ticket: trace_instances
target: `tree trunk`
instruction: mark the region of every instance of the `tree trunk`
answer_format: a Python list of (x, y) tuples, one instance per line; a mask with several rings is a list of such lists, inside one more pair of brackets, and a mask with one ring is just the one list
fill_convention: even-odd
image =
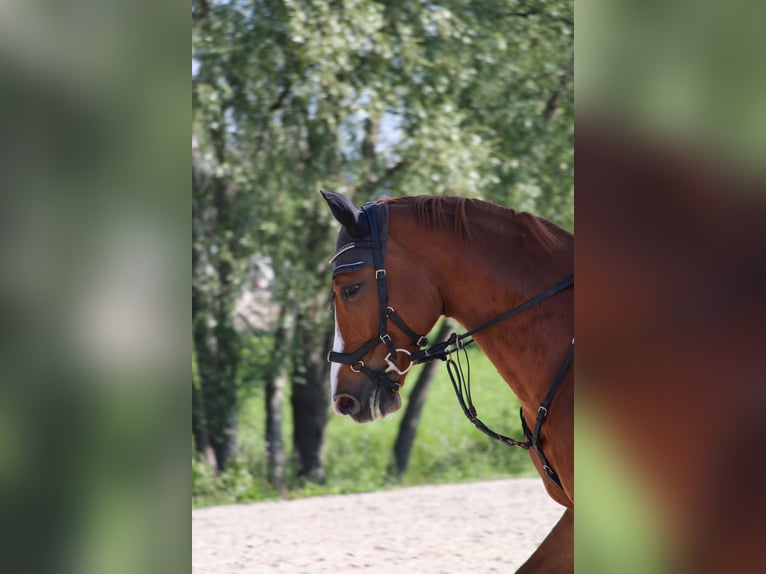
[[(215, 466), (220, 472), (234, 452), (236, 443), (237, 396), (236, 383), (236, 373), (239, 354), (237, 334), (230, 325), (222, 324), (222, 320), (227, 320), (225, 314), (227, 308), (219, 301), (219, 310), (210, 312), (207, 307), (198, 307), (193, 326), (193, 335), (199, 384), (199, 412), (204, 414), (197, 422), (204, 423), (204, 429), (211, 448), (215, 455)], [(218, 322), (213, 328), (209, 327), (210, 315), (214, 316)]]
[(201, 455), (203, 459), (212, 469), (217, 469), (216, 460), (209, 439), (204, 418), (204, 409), (199, 389), (192, 380), (192, 430), (194, 441), (195, 450)]
[(287, 325), (288, 305), (284, 304), (281, 308), (272, 351), (272, 368), (267, 375), (265, 383), (265, 401), (266, 415), (265, 438), (266, 449), (267, 479), (276, 489), (279, 494), (283, 494), (285, 490), (285, 462), (284, 445), (282, 429), (282, 414), (284, 395), (284, 390), (286, 383), (286, 363), (285, 359), (290, 338)]
[[(223, 470), (227, 461), (234, 452), (236, 436), (236, 373), (238, 358), (238, 346), (237, 335), (229, 325), (218, 325), (210, 329), (209, 323), (211, 313), (201, 297), (196, 300), (196, 315), (193, 319), (193, 337), (199, 385), (198, 394), (193, 392), (193, 408), (196, 400), (197, 422), (200, 426), (195, 438), (199, 437), (202, 441), (197, 445), (204, 445), (214, 453), (216, 470)], [(195, 421), (193, 412), (193, 425)]]
[(332, 332), (325, 325), (299, 318), (296, 327), (296, 355), (293, 360), (292, 391), (293, 424), (294, 428), (293, 443), (298, 456), (299, 464), (298, 476), (321, 484), (324, 483), (323, 454), (325, 433), (330, 398), (329, 369), (325, 358)]
[(266, 425), (265, 432), (267, 475), (268, 482), (273, 485), (279, 494), (283, 494), (285, 490), (285, 463), (284, 444), (282, 430), (282, 413), (286, 376), (285, 371), (281, 370), (266, 381)]
[[(401, 421), (397, 437), (393, 449), (393, 459), (389, 467), (389, 477), (399, 480), (408, 467), (409, 456), (414, 442), (421, 413), (437, 368), (441, 365), (441, 361), (430, 361), (424, 365), (407, 401), (406, 409)], [(438, 342), (445, 339), (452, 327), (451, 321), (444, 319), (441, 324), (435, 337)]]
[[(239, 337), (233, 327), (232, 307), (239, 291), (234, 263), (234, 239), (228, 239), (228, 254), (210, 251), (209, 245), (223, 246), (222, 241), (208, 235), (207, 227), (210, 226), (225, 235), (222, 230), (236, 229), (234, 223), (235, 211), (227, 194), (228, 190), (226, 182), (218, 177), (207, 181), (193, 177), (193, 191), (200, 201), (193, 201), (192, 284), (192, 335), (197, 367), (199, 393), (196, 398), (199, 416), (196, 421), (203, 426), (208, 444), (215, 456), (215, 468), (222, 471), (229, 458), (234, 454), (236, 443), (237, 400), (236, 376), (239, 359)], [(211, 221), (205, 223), (200, 202), (210, 190), (215, 210)], [(206, 290), (200, 287), (208, 282), (205, 276), (207, 266), (213, 267), (216, 275), (215, 289)]]
[[(312, 193), (304, 220), (312, 222), (304, 226), (302, 242), (309, 273), (315, 273), (318, 288), (313, 297), (304, 301), (302, 309), (296, 316), (293, 349), (292, 372), (293, 445), (299, 461), (298, 476), (323, 485), (325, 479), (323, 463), (324, 440), (330, 400), (329, 364), (326, 359), (327, 353), (331, 347), (334, 330), (332, 316), (327, 310), (328, 276), (329, 267), (326, 258), (331, 248), (327, 241), (329, 234), (329, 222), (318, 215), (326, 208), (320, 194)], [(309, 129), (309, 140), (322, 136)]]
[(221, 410), (222, 422), (217, 430), (215, 438), (211, 440), (216, 459), (217, 468), (219, 472), (223, 470), (231, 457), (236, 453), (236, 433), (237, 423), (236, 400), (234, 400), (231, 407), (226, 407)]

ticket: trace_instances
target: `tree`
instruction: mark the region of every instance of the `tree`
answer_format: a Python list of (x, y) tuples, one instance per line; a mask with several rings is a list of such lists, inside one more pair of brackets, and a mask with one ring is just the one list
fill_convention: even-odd
[[(316, 191), (321, 187), (337, 188), (359, 203), (388, 194), (452, 193), (485, 197), (502, 204), (533, 211), (571, 226), (572, 182), (572, 3), (562, 0), (543, 2), (402, 2), (290, 0), (192, 0), (193, 97), (194, 342), (197, 365), (194, 436), (203, 429), (224, 463), (233, 446), (241, 340), (231, 325), (231, 307), (247, 271), (248, 258), (257, 253), (273, 261), (275, 276), (274, 303), (284, 307), (283, 320), (294, 328), (286, 336), (283, 368), (288, 368), (295, 417), (294, 442), (302, 474), (321, 480), (323, 431), (329, 403), (326, 356), (332, 335), (332, 320), (326, 308), (329, 281), (327, 257), (332, 251), (335, 225)], [(270, 382), (273, 371), (259, 375)]]
[(198, 385), (193, 384), (192, 420), (196, 447), (220, 471), (233, 453), (235, 443), (236, 413), (236, 377), (239, 360), (239, 338), (232, 325), (234, 302), (239, 292), (242, 259), (236, 237), (235, 194), (230, 192), (229, 183), (220, 177), (209, 178), (195, 172), (193, 176), (192, 239), (192, 332), (196, 360)]
[[(404, 414), (402, 418), (393, 448), (393, 459), (389, 467), (389, 475), (398, 479), (405, 473), (408, 466), (410, 453), (414, 442), (421, 415), (436, 369), (441, 364), (436, 361), (430, 361), (423, 366), (410, 394)], [(452, 328), (452, 322), (446, 319), (441, 321), (434, 338), (435, 341), (444, 341)]]

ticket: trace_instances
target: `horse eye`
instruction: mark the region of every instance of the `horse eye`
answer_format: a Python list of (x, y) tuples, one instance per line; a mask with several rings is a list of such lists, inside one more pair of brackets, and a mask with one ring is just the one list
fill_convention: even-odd
[(345, 302), (357, 295), (361, 288), (361, 284), (355, 284), (350, 286), (342, 288), (342, 295)]

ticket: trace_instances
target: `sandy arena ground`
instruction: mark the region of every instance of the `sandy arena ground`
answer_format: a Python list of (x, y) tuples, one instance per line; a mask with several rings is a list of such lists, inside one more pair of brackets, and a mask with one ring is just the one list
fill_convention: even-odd
[(342, 495), (209, 508), (192, 511), (192, 574), (219, 574), (240, 573), (263, 574), (367, 573), (384, 574), (509, 573), (518, 568), (535, 549), (563, 513), (563, 508), (548, 498), (540, 478), (523, 478), (455, 485), (427, 486), (364, 494)]

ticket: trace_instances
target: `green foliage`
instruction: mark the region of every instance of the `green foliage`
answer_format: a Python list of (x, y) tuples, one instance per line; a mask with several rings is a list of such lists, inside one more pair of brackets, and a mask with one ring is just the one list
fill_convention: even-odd
[[(535, 476), (527, 451), (507, 447), (483, 435), (466, 420), (456, 400), (445, 369), (440, 368), (424, 409), (410, 461), (410, 466), (401, 484), (406, 485), (468, 481), (513, 476)], [(287, 496), (296, 497), (323, 494), (370, 491), (395, 486), (389, 480), (387, 470), (403, 409), (393, 415), (371, 424), (360, 425), (345, 417), (332, 414), (327, 426), (325, 454), (326, 485), (306, 484), (293, 478), (289, 479)], [(239, 435), (240, 447), (238, 456), (219, 476), (215, 476), (204, 463), (193, 459), (193, 505), (198, 506), (242, 502), (274, 498), (278, 495), (264, 479), (262, 394), (256, 391), (244, 402), (240, 411)], [(487, 359), (476, 350), (471, 352), (473, 392), (480, 418), (501, 433), (522, 437), (518, 414), (518, 401)], [(284, 414), (289, 430), (290, 410), (286, 409)], [(408, 391), (406, 387), (403, 396), (406, 402)]]
[[(207, 9), (195, 10), (193, 52), (198, 67), (193, 79), (196, 141), (202, 151), (200, 161), (251, 189), (251, 206), (258, 223), (252, 230), (255, 240), (277, 248), (282, 259), (300, 259), (306, 243), (282, 244), (278, 235), (285, 227), (303, 237), (308, 214), (325, 221), (312, 198), (321, 184), (366, 198), (382, 194), (453, 193), (484, 196), (506, 205), (534, 211), (571, 226), (573, 115), (573, 3), (565, 0), (499, 3), (491, 2), (383, 3), (355, 0), (330, 3), (322, 1), (244, 2), (235, 0), (224, 4), (199, 3)], [(216, 146), (226, 145), (227, 157), (216, 159)], [(212, 141), (224, 132), (224, 141)]]

